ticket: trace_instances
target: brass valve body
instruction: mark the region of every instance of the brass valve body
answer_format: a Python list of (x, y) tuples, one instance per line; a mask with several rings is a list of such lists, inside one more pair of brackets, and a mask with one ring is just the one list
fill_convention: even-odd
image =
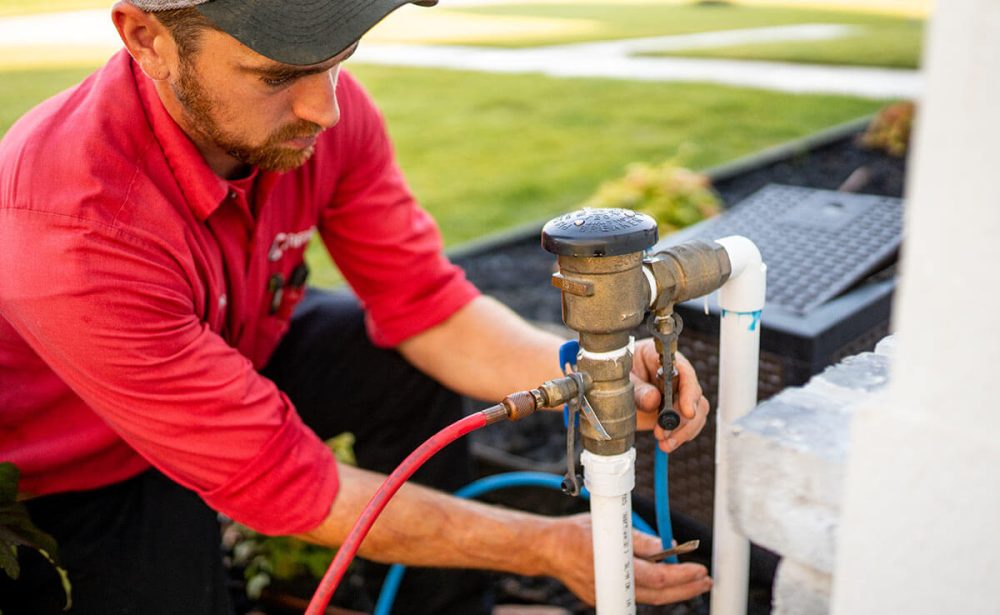
[[(675, 303), (707, 294), (719, 288), (730, 276), (731, 266), (725, 249), (715, 243), (694, 242), (678, 245), (644, 260), (644, 251), (656, 244), (657, 230), (655, 221), (645, 214), (619, 209), (583, 209), (550, 221), (542, 231), (542, 247), (558, 256), (559, 272), (553, 275), (552, 284), (562, 291), (563, 320), (569, 328), (578, 332), (581, 352), (577, 368), (594, 382), (587, 397), (600, 423), (612, 438), (601, 441), (592, 426), (580, 423), (585, 448), (595, 454), (612, 455), (623, 453), (633, 446), (636, 423), (633, 386), (630, 380), (632, 355), (629, 343), (632, 332), (642, 324), (650, 308), (656, 312), (658, 345), (665, 366), (671, 366), (679, 327), (670, 316)], [(665, 373), (663, 393), (667, 405), (661, 412), (671, 412), (671, 374)]]

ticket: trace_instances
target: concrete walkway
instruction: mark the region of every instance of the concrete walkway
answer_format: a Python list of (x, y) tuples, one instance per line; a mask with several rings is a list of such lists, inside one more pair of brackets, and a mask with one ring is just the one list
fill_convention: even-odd
[(850, 27), (822, 24), (803, 25), (737, 30), (707, 33), (515, 49), (503, 49), (466, 46), (363, 44), (354, 57), (361, 62), (400, 66), (455, 69), (505, 73), (538, 73), (556, 77), (594, 77), (629, 80), (705, 82), (768, 89), (796, 93), (822, 93), (852, 95), (873, 98), (913, 98), (919, 96), (921, 79), (919, 71), (908, 70), (733, 60), (633, 56), (642, 52), (717, 47), (756, 41), (822, 40), (842, 36), (850, 31)]
[[(795, 41), (832, 39), (851, 33), (851, 27), (826, 24), (802, 24), (793, 26), (748, 29), (684, 35), (515, 49), (446, 45), (367, 43), (362, 45), (352, 61), (397, 66), (453, 69), (503, 73), (537, 73), (557, 77), (605, 78), (629, 80), (705, 82), (799, 93), (822, 93), (852, 95), (873, 98), (918, 97), (922, 78), (918, 71), (714, 59), (655, 57), (638, 57), (632, 54), (645, 52), (716, 47), (760, 41)], [(105, 9), (0, 18), (0, 55), (30, 52), (31, 48), (91, 45), (98, 48), (117, 49), (120, 43)]]

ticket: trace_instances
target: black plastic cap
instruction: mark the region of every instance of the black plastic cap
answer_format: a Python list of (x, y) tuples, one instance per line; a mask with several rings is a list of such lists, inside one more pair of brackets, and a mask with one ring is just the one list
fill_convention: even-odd
[(542, 230), (542, 245), (545, 250), (558, 255), (584, 257), (616, 256), (643, 251), (653, 246), (658, 240), (657, 224), (651, 216), (626, 209), (595, 209), (585, 208), (549, 221)]

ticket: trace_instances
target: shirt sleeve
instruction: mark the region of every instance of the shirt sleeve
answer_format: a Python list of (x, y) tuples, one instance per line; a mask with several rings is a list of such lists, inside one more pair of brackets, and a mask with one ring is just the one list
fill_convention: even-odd
[(365, 307), (369, 334), (374, 343), (385, 347), (392, 346), (445, 320), (479, 294), (462, 271), (445, 257), (439, 228), (429, 214), (418, 205), (399, 168), (381, 115), (365, 92), (347, 73), (343, 73), (338, 94), (342, 112), (338, 149), (344, 166), (332, 200), (321, 213), (319, 231), (333, 259)]
[(288, 534), (314, 529), (328, 512), (338, 487), (336, 464), (329, 450), (301, 421), (288, 399), (254, 370), (252, 364), (197, 318), (189, 282), (177, 260), (153, 237), (140, 237), (116, 228), (63, 215), (23, 210), (4, 210), (0, 212), (0, 312), (61, 379), (131, 447), (170, 478), (200, 495), (211, 507), (265, 534)]

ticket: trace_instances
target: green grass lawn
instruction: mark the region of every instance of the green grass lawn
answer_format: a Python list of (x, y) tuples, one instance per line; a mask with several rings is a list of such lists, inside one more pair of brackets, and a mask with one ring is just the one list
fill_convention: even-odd
[(862, 28), (859, 34), (843, 40), (745, 45), (716, 49), (702, 49), (668, 55), (681, 55), (903, 67), (916, 67), (919, 61), (924, 22), (920, 20), (875, 14), (766, 6), (716, 5), (664, 5), (622, 2), (613, 4), (530, 4), (465, 7), (451, 10), (484, 15), (523, 16), (591, 20), (601, 25), (592, 32), (567, 32), (514, 41), (479, 43), (474, 39), (461, 42), (504, 47), (523, 47), (588, 41), (684, 34), (735, 29), (814, 23), (857, 25)]
[(38, 102), (79, 81), (93, 70), (93, 66), (84, 68), (65, 68), (38, 70), (0, 70), (0, 135), (4, 134), (13, 122)]
[[(358, 65), (351, 67), (371, 91), (387, 117), (401, 163), (417, 195), (440, 224), (447, 244), (452, 245), (571, 209), (590, 195), (600, 182), (618, 176), (629, 161), (661, 161), (681, 153), (684, 164), (701, 169), (875, 111), (882, 103), (849, 97), (787, 94), (710, 85), (632, 82), (590, 79), (559, 79), (530, 75), (510, 75)], [(0, 72), (0, 130), (6, 131), (12, 121), (39, 100), (79, 80), (87, 70), (20, 70)], [(326, 263), (314, 267), (316, 281), (327, 284), (337, 277)]]
[(899, 23), (860, 26), (860, 30), (855, 34), (842, 38), (830, 40), (748, 44), (693, 50), (640, 54), (647, 56), (679, 56), (730, 59), (775, 61), (820, 64), (870, 66), (909, 69), (918, 68), (923, 31), (923, 23), (913, 20), (900, 20)]
[(559, 79), (528, 75), (505, 75), (435, 70), (356, 66), (352, 68), (375, 96), (387, 117), (401, 163), (418, 197), (440, 223), (447, 244), (452, 245), (520, 224), (535, 221), (575, 208), (603, 181), (620, 175), (627, 163), (638, 160), (659, 161), (680, 154), (685, 165), (706, 168), (877, 110), (882, 103), (856, 98), (818, 95), (798, 96), (757, 90), (695, 84), (645, 83), (591, 79)]

